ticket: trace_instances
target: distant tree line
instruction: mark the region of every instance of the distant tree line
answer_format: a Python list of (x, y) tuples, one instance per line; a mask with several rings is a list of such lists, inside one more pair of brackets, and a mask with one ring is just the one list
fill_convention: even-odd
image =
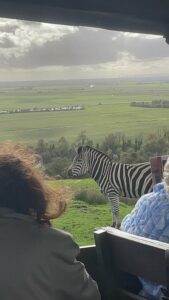
[(73, 159), (76, 153), (78, 146), (83, 145), (89, 145), (94, 147), (105, 153), (113, 160), (119, 162), (119, 161), (127, 163), (137, 163), (147, 161), (153, 156), (169, 154), (169, 129), (165, 129), (156, 133), (152, 133), (147, 136), (139, 135), (135, 137), (129, 137), (122, 133), (112, 133), (106, 136), (102, 142), (96, 143), (87, 136), (85, 132), (81, 132), (73, 143), (68, 142), (65, 137), (62, 137), (57, 141), (53, 143), (49, 143), (41, 139), (37, 142), (34, 150), (37, 154), (41, 156), (43, 168), (47, 175), (57, 178), (67, 178), (67, 170)]
[(140, 107), (151, 108), (169, 108), (169, 100), (154, 100), (150, 102), (146, 102), (142, 101), (143, 102), (134, 101), (130, 103), (130, 106)]

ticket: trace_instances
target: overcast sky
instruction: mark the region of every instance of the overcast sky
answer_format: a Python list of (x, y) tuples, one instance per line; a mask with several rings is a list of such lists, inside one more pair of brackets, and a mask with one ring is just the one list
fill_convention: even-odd
[(169, 46), (162, 37), (158, 36), (136, 34), (82, 27), (78, 27), (48, 24), (5, 19), (0, 19), (0, 80), (37, 80), (89, 78), (109, 78), (141, 76), (146, 76), (169, 75)]

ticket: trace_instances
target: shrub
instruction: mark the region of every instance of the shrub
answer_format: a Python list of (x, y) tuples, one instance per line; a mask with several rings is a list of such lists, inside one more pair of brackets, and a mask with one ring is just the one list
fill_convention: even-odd
[(64, 178), (68, 177), (67, 176), (67, 173), (68, 167), (70, 164), (70, 162), (68, 158), (60, 157), (56, 158), (54, 158), (51, 162), (45, 165), (47, 175), (51, 176), (55, 176), (59, 175)]
[(80, 200), (85, 202), (89, 204), (103, 204), (107, 203), (107, 197), (100, 192), (96, 190), (84, 189), (80, 189), (82, 190), (77, 191), (74, 196), (75, 200)]
[[(108, 197), (107, 197), (103, 194), (98, 190), (84, 189), (85, 188), (81, 189), (76, 192), (75, 191), (74, 198), (76, 200), (83, 201), (87, 203), (92, 205), (93, 204), (104, 204), (108, 202)], [(120, 197), (120, 202), (126, 204), (130, 206), (133, 205), (135, 205), (137, 201), (137, 199), (131, 198)]]

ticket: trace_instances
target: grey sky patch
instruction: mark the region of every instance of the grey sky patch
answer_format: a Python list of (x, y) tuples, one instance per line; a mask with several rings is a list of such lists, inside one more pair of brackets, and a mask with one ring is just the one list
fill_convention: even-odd
[(13, 35), (15, 32), (15, 30), (20, 26), (7, 24), (5, 25), (1, 25), (0, 23), (0, 32), (12, 33)]
[(15, 47), (15, 43), (8, 37), (6, 36), (2, 36), (4, 37), (0, 38), (0, 48), (11, 48)]
[(36, 45), (38, 44), (33, 44), (29, 51), (23, 57), (19, 57), (14, 60), (12, 58), (10, 62), (12, 66), (19, 67), (29, 68), (53, 65), (61, 65), (65, 66), (78, 65), (87, 65), (92, 64), (103, 63), (109, 61), (116, 61), (119, 56), (118, 50), (116, 46), (117, 45), (113, 46), (112, 37), (112, 33), (107, 31), (103, 32), (97, 31), (95, 32), (92, 30), (84, 28), (80, 28), (80, 30), (70, 35), (66, 35), (62, 37), (58, 40), (46, 42), (41, 46)]
[(15, 70), (19, 70), (19, 74), (23, 73), (26, 74), (37, 71), (37, 75), (41, 68), (49, 74), (54, 74), (54, 69), (59, 71), (62, 75), (67, 72), (71, 77), (71, 67), (73, 77), (77, 71), (77, 76), (80, 76), (81, 72), (87, 76), (87, 71), (89, 71), (89, 77), (100, 72), (103, 77), (117, 74), (125, 73), (130, 66), (130, 72), (137, 72), (138, 67), (147, 72), (155, 72), (155, 64), (159, 65), (169, 59), (169, 47), (162, 37), (158, 38), (151, 36), (138, 34), (117, 32), (100, 29), (80, 27), (66, 26), (16, 20), (4, 19), (0, 19), (0, 68), (4, 70), (10, 70), (14, 73)]
[(143, 38), (143, 36), (136, 36), (135, 38), (127, 37), (123, 35), (120, 40), (117, 40), (119, 50), (120, 49), (121, 49), (125, 50), (135, 57), (136, 59), (147, 60), (151, 60), (165, 57), (169, 57), (169, 47), (168, 45), (162, 37), (157, 39), (153, 39)]
[[(99, 63), (104, 63), (118, 60), (124, 52), (128, 53), (136, 59), (143, 60), (152, 60), (157, 58), (169, 57), (169, 47), (162, 38), (156, 39), (152, 39), (144, 38), (144, 35), (137, 35), (133, 37), (127, 36), (122, 33), (105, 30), (100, 29), (96, 31), (89, 28), (80, 28), (70, 34), (69, 32), (65, 34), (62, 32), (58, 37), (49, 29), (49, 35), (47, 35), (47, 31), (42, 33), (42, 29), (39, 25), (40, 32), (39, 41), (35, 38), (38, 34), (37, 30), (33, 33), (32, 22), (30, 32), (33, 34), (28, 33), (28, 40), (23, 39), (22, 46), (17, 44), (18, 52), (15, 48), (18, 54), (16, 57), (15, 52), (9, 56), (9, 65), (13, 67), (26, 68), (35, 68), (45, 66), (61, 65), (65, 66), (78, 65), (93, 65)], [(3, 59), (1, 59), (0, 65), (3, 67)], [(14, 40), (18, 41), (16, 36), (12, 36)], [(22, 39), (22, 32), (18, 34)], [(26, 27), (26, 32), (30, 29)]]

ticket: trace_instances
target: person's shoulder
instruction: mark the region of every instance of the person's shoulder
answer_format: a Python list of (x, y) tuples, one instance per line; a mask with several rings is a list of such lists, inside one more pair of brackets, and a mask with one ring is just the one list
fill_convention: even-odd
[(49, 226), (42, 226), (40, 229), (41, 235), (43, 235), (43, 237), (49, 239), (47, 240), (52, 240), (56, 241), (61, 240), (72, 240), (73, 238), (71, 234), (63, 230), (54, 228)]
[(44, 234), (46, 234), (52, 237), (57, 237), (55, 236), (62, 237), (66, 237), (64, 236), (71, 237), (71, 234), (66, 231), (52, 227), (53, 226), (43, 226), (41, 229), (43, 230)]
[(159, 210), (159, 207), (164, 208), (162, 207), (169, 209), (169, 196), (166, 191), (163, 183), (158, 183), (160, 184), (156, 184), (153, 188), (153, 191), (150, 193), (143, 195), (137, 202), (135, 206), (135, 211), (139, 213), (140, 214), (141, 212), (152, 211), (152, 210), (156, 212)]
[(149, 203), (152, 198), (153, 200), (154, 194), (153, 192), (150, 193), (142, 195), (136, 203), (135, 208), (139, 208), (138, 207), (147, 205), (147, 203)]
[(167, 208), (169, 205), (169, 195), (167, 191), (164, 183), (163, 182), (156, 184), (153, 188), (152, 197), (149, 199), (152, 200), (152, 204), (155, 205), (157, 204), (158, 206), (161, 205), (165, 205)]
[(159, 183), (155, 185), (154, 184), (153, 190), (152, 192), (142, 195), (138, 201), (137, 200), (137, 205), (141, 205), (147, 203), (147, 201), (149, 202), (153, 201), (153, 203), (156, 199), (158, 202), (159, 198), (166, 197), (166, 191), (164, 187), (164, 184), (163, 183)]
[(157, 184), (153, 187), (153, 191), (149, 193), (142, 195), (139, 199), (136, 204), (136, 206), (145, 205), (147, 204), (145, 203), (150, 203), (152, 201), (159, 200), (157, 199), (161, 196), (159, 195), (166, 193), (164, 189), (164, 187), (163, 183), (159, 183)]
[(74, 240), (72, 235), (69, 233), (65, 231), (59, 229), (51, 228), (53, 227), (48, 227), (44, 226), (46, 227), (42, 227), (40, 231), (41, 231), (40, 236), (41, 234), (41, 243), (43, 243), (45, 247), (45, 248), (52, 249), (57, 249), (57, 252), (64, 251), (65, 254), (67, 248), (68, 251), (69, 249), (70, 255), (76, 253), (77, 256), (79, 252), (79, 247)]

